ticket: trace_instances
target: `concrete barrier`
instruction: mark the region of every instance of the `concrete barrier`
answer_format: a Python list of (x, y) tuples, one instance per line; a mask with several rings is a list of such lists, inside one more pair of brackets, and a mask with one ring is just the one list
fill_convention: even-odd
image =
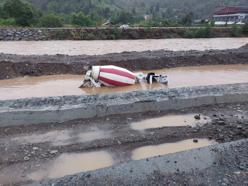
[(158, 111), (177, 110), (185, 108), (195, 107), (225, 103), (248, 102), (248, 83), (242, 84), (219, 85), (215, 86), (203, 86), (187, 88), (180, 88), (145, 91), (140, 91), (125, 93), (98, 95), (67, 96), (61, 97), (36, 98), (0, 101), (0, 127), (22, 125), (56, 122), (63, 122), (71, 120), (106, 116), (120, 114), (135, 113), (151, 111)]

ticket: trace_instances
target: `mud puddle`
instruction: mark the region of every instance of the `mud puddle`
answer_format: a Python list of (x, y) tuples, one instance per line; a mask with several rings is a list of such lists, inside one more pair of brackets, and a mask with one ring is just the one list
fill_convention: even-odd
[(161, 50), (161, 49), (174, 51), (191, 50), (201, 50), (199, 51), (214, 49), (229, 49), (238, 48), (248, 43), (248, 38), (214, 38), (210, 39), (151, 39), (131, 40), (101, 41), (103, 40), (97, 41), (44, 41), (0, 41), (0, 52), (5, 53), (11, 54), (28, 55), (42, 55), (46, 54), (51, 55), (61, 54), (74, 55), (80, 55), (84, 54), (89, 55), (98, 55), (110, 53), (117, 53), (134, 51)]
[[(184, 140), (172, 143), (167, 143), (159, 145), (148, 146), (137, 148), (130, 152), (130, 157), (129, 155), (123, 159), (116, 155), (124, 153), (121, 149), (112, 154), (105, 150), (89, 152), (77, 153), (74, 152), (70, 153), (64, 153), (55, 158), (55, 159), (44, 162), (28, 162), (17, 165), (12, 165), (1, 170), (0, 178), (3, 178), (4, 184), (11, 183), (16, 183), (34, 181), (40, 181), (50, 179), (63, 177), (68, 175), (72, 175), (77, 173), (90, 171), (112, 166), (116, 165), (122, 162), (133, 160), (138, 160), (146, 158), (178, 152), (193, 149), (207, 146), (212, 145), (217, 143), (206, 139), (198, 139), (198, 142), (193, 142), (193, 139)], [(125, 153), (129, 154), (129, 150), (125, 152)], [(14, 172), (16, 176), (12, 176)], [(18, 169), (15, 167), (18, 166)], [(29, 165), (27, 164), (32, 163)]]
[(178, 152), (183, 151), (199, 148), (208, 146), (216, 144), (216, 142), (211, 140), (205, 139), (198, 139), (195, 143), (193, 139), (187, 139), (189, 140), (185, 140), (173, 143), (166, 143), (158, 145), (147, 146), (136, 148), (138, 149), (133, 150), (132, 155), (132, 160), (138, 160), (156, 156), (169, 154)]
[(157, 128), (168, 127), (172, 127), (189, 126), (194, 127), (199, 125), (200, 126), (201, 126), (211, 121), (211, 119), (205, 116), (200, 116), (200, 118), (199, 119), (195, 119), (196, 114), (184, 114), (182, 115), (168, 115), (161, 117), (150, 119), (143, 120), (138, 122), (131, 123), (131, 125), (130, 125), (133, 130), (141, 130)]
[[(116, 161), (113, 155), (105, 151), (95, 151), (97, 152), (81, 153), (65, 153), (61, 155), (50, 163), (46, 164), (39, 170), (29, 174), (27, 177), (32, 180), (37, 181), (48, 179), (63, 177), (63, 176), (75, 174), (80, 172), (84, 172), (112, 166), (122, 161), (118, 159)], [(212, 145), (217, 143), (206, 139), (199, 139), (197, 143), (193, 142), (193, 139), (189, 139), (187, 140), (181, 141), (173, 143), (167, 143), (159, 145), (141, 147), (132, 151), (131, 160), (138, 160), (146, 158), (178, 152), (193, 149), (207, 146)]]
[(50, 163), (43, 169), (37, 171), (28, 175), (28, 178), (35, 181), (39, 181), (45, 179), (49, 179), (62, 177), (68, 175), (75, 174), (81, 172), (89, 171), (98, 169), (111, 166), (115, 163), (112, 157), (108, 152), (104, 151), (96, 151), (98, 152), (80, 153), (72, 153), (68, 154), (66, 153), (61, 155), (51, 163)]
[[(168, 85), (159, 84), (155, 84), (149, 85), (146, 83), (137, 84), (132, 86), (111, 88), (107, 87), (97, 88), (82, 88), (84, 89), (77, 88), (82, 84), (83, 76), (79, 75), (57, 75), (53, 76), (33, 77), (26, 77), (0, 81), (0, 100), (13, 99), (25, 98), (32, 97), (41, 97), (58, 96), (73, 95), (94, 94), (109, 93), (122, 92), (126, 92), (138, 90), (146, 90), (167, 88), (183, 87), (187, 87), (209, 85), (225, 84), (238, 83), (244, 83), (248, 82), (248, 65), (207, 65), (209, 66), (186, 67), (174, 68), (170, 69), (152, 70), (148, 72), (154, 72), (160, 74), (164, 74), (168, 75), (169, 81)], [(143, 72), (147, 74), (147, 71)]]
[(73, 144), (78, 143), (82, 143), (97, 140), (106, 138), (110, 137), (111, 133), (110, 131), (104, 131), (97, 129), (93, 129), (91, 130), (82, 132), (78, 131), (70, 130), (60, 130), (50, 131), (46, 133), (42, 134), (34, 134), (22, 136), (11, 138), (11, 142), (13, 143), (22, 144), (27, 144), (32, 143), (30, 144), (45, 143), (50, 143), (54, 146), (59, 146)]

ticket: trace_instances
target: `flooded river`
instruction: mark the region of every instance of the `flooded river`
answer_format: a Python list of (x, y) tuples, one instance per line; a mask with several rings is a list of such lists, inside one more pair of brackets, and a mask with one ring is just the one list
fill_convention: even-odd
[(212, 49), (229, 49), (238, 48), (248, 43), (248, 38), (215, 38), (211, 39), (157, 39), (135, 40), (116, 40), (112, 41), (108, 40), (104, 41), (100, 40), (90, 41), (29, 41), (0, 41), (0, 53), (16, 54), (25, 55), (42, 55), (46, 54), (53, 55), (58, 54), (79, 55), (83, 54), (90, 55), (98, 55), (110, 53), (117, 53), (134, 51), (161, 50), (161, 49), (168, 50), (176, 51), (189, 50), (200, 50), (200, 51)]
[[(77, 88), (82, 84), (83, 76), (77, 75), (57, 75), (37, 77), (26, 77), (18, 78), (7, 80), (0, 80), (0, 100), (13, 99), (32, 97), (41, 97), (56, 96), (73, 95), (94, 94), (103, 93), (126, 92), (138, 90), (146, 90), (167, 88), (184, 87), (188, 87), (204, 85), (230, 84), (235, 83), (248, 83), (248, 65), (213, 65), (215, 66), (208, 65), (210, 66), (186, 67), (182, 67), (178, 68), (155, 70), (151, 72), (168, 75), (169, 81), (169, 85), (159, 84), (158, 83), (150, 85), (146, 83), (138, 84), (131, 86), (110, 88), (112, 87), (92, 88), (82, 88), (84, 89)], [(146, 71), (143, 72), (147, 73)]]

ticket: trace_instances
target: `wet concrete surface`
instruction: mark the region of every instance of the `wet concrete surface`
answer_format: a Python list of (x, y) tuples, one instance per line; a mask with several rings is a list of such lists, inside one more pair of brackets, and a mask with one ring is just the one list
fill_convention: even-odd
[[(141, 148), (147, 148), (147, 146), (157, 146), (163, 144), (162, 150), (158, 148), (151, 150), (156, 154), (149, 155), (150, 150), (148, 149), (148, 156), (156, 156), (162, 154), (179, 151), (212, 144), (215, 139), (219, 143), (243, 139), (248, 137), (248, 127), (247, 123), (248, 119), (248, 103), (241, 104), (229, 104), (204, 107), (194, 108), (172, 112), (151, 112), (135, 114), (131, 114), (107, 117), (78, 120), (61, 123), (55, 123), (25, 126), (15, 127), (0, 127), (0, 149), (1, 153), (0, 162), (0, 177), (5, 179), (6, 183), (20, 183), (25, 184), (32, 183), (31, 179), (38, 180), (46, 179), (50, 177), (58, 177), (76, 172), (88, 170), (92, 170), (93, 168), (87, 168), (87, 162), (80, 166), (74, 162), (84, 162), (85, 154), (97, 152), (105, 152), (109, 155), (103, 154), (104, 156), (98, 168), (109, 166), (113, 163), (114, 165), (125, 162), (130, 161), (134, 152)], [(139, 122), (145, 119), (152, 119), (175, 115), (191, 115), (193, 119), (197, 115), (193, 113), (199, 114), (202, 116), (209, 117), (211, 121), (204, 125), (195, 127), (187, 126), (151, 128), (143, 131), (134, 130), (130, 127), (132, 122)], [(103, 131), (109, 135), (102, 138), (92, 138), (90, 141), (86, 139), (79, 141), (73, 138), (84, 131), (86, 134), (95, 131)], [(64, 135), (66, 131), (71, 131), (70, 135), (71, 141), (67, 138), (59, 137)], [(60, 168), (65, 162), (68, 171), (64, 173)], [(52, 134), (57, 135), (59, 140), (53, 138), (47, 139)], [(178, 158), (174, 158), (170, 161), (178, 161)], [(51, 171), (55, 169), (60, 169), (60, 171)], [(89, 165), (94, 167), (94, 162)], [(146, 158), (139, 156), (139, 159)], [(169, 148), (170, 152), (163, 150), (168, 150)], [(97, 156), (95, 162), (97, 163)], [(58, 161), (63, 159), (64, 161)]]
[[(157, 39), (135, 40), (100, 41), (19, 41), (15, 42), (3, 41), (0, 42), (0, 53), (14, 54), (23, 55), (46, 55), (44, 54), (53, 55), (59, 54), (76, 55), (100, 55), (110, 53), (116, 53), (132, 51), (162, 50), (160, 49), (167, 50), (175, 51), (190, 50), (199, 50), (220, 49), (218, 50), (238, 48), (248, 43), (248, 38), (214, 38), (212, 39)], [(25, 50), (22, 49), (25, 48)]]
[(243, 83), (248, 82), (248, 65), (206, 65), (208, 66), (188, 67), (181, 67), (169, 69), (154, 70), (148, 71), (143, 71), (144, 73), (153, 72), (160, 74), (164, 74), (168, 75), (169, 81), (168, 85), (160, 84), (158, 83), (150, 85), (145, 82), (143, 83), (125, 87), (116, 87), (112, 88), (108, 87), (94, 88), (84, 88), (80, 89), (79, 86), (82, 84), (83, 76), (71, 75), (44, 76), (40, 77), (29, 77), (17, 78), (9, 80), (0, 80), (0, 100), (15, 99), (33, 97), (40, 97), (59, 96), (72, 95), (95, 94), (109, 93), (120, 92), (126, 92), (138, 90), (148, 90), (168, 88), (185, 87), (199, 86), (206, 85), (228, 84), (235, 83)]

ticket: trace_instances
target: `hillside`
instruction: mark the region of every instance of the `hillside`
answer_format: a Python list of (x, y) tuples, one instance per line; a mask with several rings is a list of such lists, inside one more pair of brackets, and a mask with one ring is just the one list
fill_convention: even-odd
[(158, 15), (162, 17), (171, 18), (175, 18), (183, 16), (191, 12), (193, 13), (195, 18), (206, 18), (212, 15), (212, 14), (218, 7), (227, 6), (248, 6), (248, 1), (246, 0), (190, 0), (183, 1), (181, 0), (118, 0), (27, 0), (35, 6), (40, 9), (44, 11), (62, 13), (66, 13), (64, 14), (81, 11), (83, 10), (86, 13), (96, 12), (101, 15), (107, 17), (114, 11), (129, 11), (129, 12), (137, 15), (150, 14), (154, 14)]

